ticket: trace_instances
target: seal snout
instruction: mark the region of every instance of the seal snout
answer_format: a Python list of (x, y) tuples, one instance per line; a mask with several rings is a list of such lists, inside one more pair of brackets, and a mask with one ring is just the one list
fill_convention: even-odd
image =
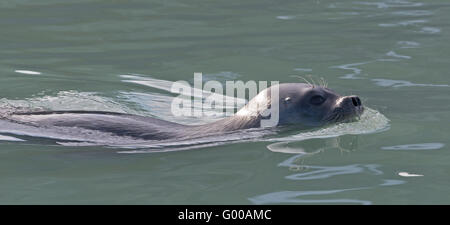
[(343, 110), (345, 112), (348, 114), (353, 115), (361, 115), (364, 110), (361, 100), (358, 96), (354, 95), (350, 95), (352, 96), (348, 96), (342, 97), (342, 100), (338, 102), (340, 103), (340, 106)]
[(364, 112), (364, 108), (361, 101), (359, 97), (354, 95), (355, 96), (349, 96), (349, 97), (351, 100), (353, 107), (354, 105), (354, 110), (355, 114), (359, 116), (360, 115)]
[(358, 108), (363, 108), (362, 103), (359, 97), (355, 95), (351, 95), (353, 96), (347, 96), (343, 97), (341, 101), (340, 100), (341, 105), (345, 107), (345, 106), (348, 107), (353, 108), (351, 107)]

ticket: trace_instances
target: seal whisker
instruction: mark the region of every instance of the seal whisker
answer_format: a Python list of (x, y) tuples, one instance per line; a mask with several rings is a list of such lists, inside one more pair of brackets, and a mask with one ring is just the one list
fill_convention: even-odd
[(336, 118), (335, 117), (334, 122), (338, 122), (342, 120), (343, 115), (342, 114), (338, 114)]
[(292, 75), (294, 76), (301, 79), (307, 83), (308, 85), (313, 86), (307, 79), (301, 76), (297, 75)]
[(328, 122), (335, 121), (335, 118), (337, 118), (337, 114), (335, 114), (326, 121)]
[(339, 111), (335, 111), (337, 110), (333, 111), (333, 112), (329, 114), (330, 115), (326, 117), (322, 120), (325, 122), (329, 122), (336, 121), (338, 116), (339, 116), (340, 112), (339, 114)]
[(320, 77), (319, 81), (319, 85), (323, 87), (324, 86), (324, 82), (322, 77)]
[(313, 88), (317, 85), (316, 84), (311, 74), (306, 75), (311, 79), (313, 86), (312, 84)]
[(322, 87), (327, 88), (328, 85), (323, 77), (320, 77), (320, 81), (322, 81)]

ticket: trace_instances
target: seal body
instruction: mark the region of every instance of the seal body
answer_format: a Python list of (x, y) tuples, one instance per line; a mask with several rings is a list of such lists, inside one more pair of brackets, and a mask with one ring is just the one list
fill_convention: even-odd
[(345, 121), (361, 114), (364, 109), (359, 98), (355, 96), (340, 96), (328, 88), (301, 83), (286, 83), (277, 85), (278, 91), (277, 99), (272, 97), (270, 88), (263, 90), (234, 115), (208, 124), (191, 126), (171, 122), (149, 117), (112, 112), (90, 111), (56, 111), (22, 112), (11, 113), (5, 119), (11, 122), (49, 129), (53, 127), (66, 127), (105, 132), (121, 137), (125, 136), (140, 140), (160, 140), (192, 138), (209, 135), (215, 135), (238, 130), (261, 127), (261, 120), (265, 119), (264, 111), (271, 109), (277, 104), (279, 118), (276, 125), (281, 126), (292, 124), (300, 125), (306, 128), (320, 126), (330, 123)]

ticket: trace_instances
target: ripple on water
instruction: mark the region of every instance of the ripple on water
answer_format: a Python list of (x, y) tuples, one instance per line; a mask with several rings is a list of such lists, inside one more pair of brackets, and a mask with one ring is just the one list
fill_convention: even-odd
[[(175, 82), (171, 81), (157, 79), (136, 74), (131, 75), (120, 75), (121, 78), (124, 78), (123, 82), (133, 83), (162, 90), (174, 94), (184, 94), (173, 90), (172, 91), (172, 87)], [(236, 102), (238, 106), (242, 106), (246, 104), (246, 100), (244, 99), (231, 97), (226, 95), (221, 95), (215, 92), (213, 98), (218, 101), (232, 102)], [(194, 91), (191, 93), (192, 97), (197, 98), (203, 98), (210, 97), (209, 95), (214, 93), (202, 90), (199, 90), (198, 92)], [(224, 72), (230, 77), (238, 77), (240, 74), (229, 72)], [(192, 87), (187, 83), (185, 83), (186, 88), (190, 88)], [(207, 76), (216, 76), (220, 74), (210, 74)], [(180, 85), (183, 83), (177, 83)], [(202, 95), (196, 95), (200, 93)]]
[(420, 33), (433, 34), (440, 33), (441, 31), (441, 29), (440, 28), (432, 27), (424, 27), (419, 31)]
[(19, 73), (31, 75), (39, 75), (42, 73), (40, 72), (28, 70), (15, 70), (16, 73)]
[(410, 56), (397, 54), (397, 53), (393, 51), (389, 51), (389, 52), (385, 54), (388, 56), (399, 58), (406, 59), (411, 59), (412, 57)]
[(224, 82), (230, 80), (235, 80), (242, 76), (238, 73), (237, 73), (230, 71), (220, 71), (222, 72), (214, 73), (203, 73), (202, 79), (203, 81), (204, 82), (212, 80), (215, 81)]
[[(326, 182), (331, 178), (337, 176), (348, 176), (361, 174), (379, 176), (384, 173), (379, 169), (380, 165), (374, 164), (355, 164), (335, 166), (305, 165), (298, 165), (303, 163), (302, 159), (307, 156), (316, 154), (319, 152), (307, 152), (300, 148), (296, 152), (296, 149), (287, 145), (288, 143), (296, 141), (302, 141), (313, 138), (324, 138), (332, 140), (335, 137), (346, 134), (363, 134), (379, 132), (389, 128), (389, 120), (376, 110), (367, 108), (358, 122), (337, 124), (329, 127), (320, 129), (316, 131), (304, 132), (292, 136), (271, 139), (271, 141), (279, 141), (269, 145), (268, 148), (272, 151), (287, 153), (298, 153), (280, 163), (278, 166), (292, 168), (301, 167), (300, 170), (292, 174), (285, 176), (285, 179), (293, 181), (303, 182), (307, 181), (312, 182)], [(317, 190), (281, 191), (276, 191), (248, 198), (253, 204), (284, 204), (288, 203), (307, 204), (330, 204), (334, 203), (341, 204), (361, 204), (368, 205), (373, 203), (366, 200), (347, 198), (336, 198), (333, 194), (370, 189), (386, 186), (402, 185), (406, 181), (398, 180), (382, 180), (378, 184), (357, 186), (359, 185), (352, 183), (352, 187), (344, 189)]]
[(445, 84), (425, 84), (413, 83), (409, 81), (401, 80), (381, 79), (370, 79), (375, 82), (376, 85), (384, 87), (392, 87), (396, 88), (401, 87), (418, 87), (416, 86), (423, 87), (449, 87), (449, 85)]
[(400, 48), (416, 48), (420, 46), (420, 43), (412, 41), (398, 41), (397, 44), (398, 46), (399, 44)]
[(410, 16), (422, 16), (433, 15), (433, 12), (428, 10), (404, 10), (402, 11), (398, 11), (392, 12), (393, 15)]
[(375, 6), (379, 9), (393, 8), (402, 7), (419, 7), (424, 5), (423, 3), (417, 2), (412, 2), (401, 0), (391, 0), (393, 1), (381, 2), (370, 2), (362, 1), (354, 2), (354, 4), (364, 5), (371, 6)]
[(295, 68), (292, 70), (296, 71), (305, 72), (312, 72), (312, 69), (308, 68)]
[(344, 203), (369, 205), (373, 202), (364, 200), (352, 199), (300, 199), (297, 197), (306, 196), (320, 196), (333, 194), (350, 191), (366, 189), (367, 188), (361, 188), (341, 189), (329, 190), (325, 190), (303, 191), (284, 191), (274, 192), (253, 197), (249, 198), (249, 202), (250, 201), (255, 204), (262, 204), (297, 203), (313, 203), (321, 204), (329, 203), (342, 204)]
[(442, 143), (420, 143), (418, 144), (411, 144), (401, 145), (389, 146), (381, 147), (381, 149), (386, 150), (434, 150), (443, 148), (446, 145)]
[(291, 20), (295, 18), (296, 18), (296, 16), (290, 15), (281, 15), (283, 16), (278, 16), (275, 18), (282, 20)]
[(391, 186), (398, 185), (406, 183), (405, 181), (399, 180), (390, 179), (389, 179), (382, 180), (385, 182), (379, 185), (381, 186)]
[(424, 175), (418, 174), (414, 174), (406, 172), (399, 172), (398, 175), (404, 177), (421, 177)]
[[(378, 169), (380, 166), (376, 164), (366, 164), (362, 165), (358, 164), (350, 164), (352, 165), (336, 166), (321, 166), (303, 165), (302, 168), (304, 171), (299, 173), (295, 173), (291, 175), (286, 176), (285, 178), (291, 180), (309, 180), (324, 179), (339, 175), (356, 174), (364, 172), (370, 173), (374, 175), (380, 175), (384, 173)], [(300, 166), (297, 162), (305, 155), (299, 154), (291, 157), (280, 163), (278, 166), (283, 167), (294, 168)]]
[(372, 62), (374, 61), (365, 61), (367, 62), (363, 62), (347, 64), (335, 66), (329, 67), (331, 68), (335, 68), (352, 71), (352, 73), (345, 74), (345, 75), (340, 77), (340, 78), (345, 79), (362, 79), (362, 78), (357, 76), (361, 75), (362, 69), (357, 68), (356, 66), (367, 64)]
[(391, 27), (406, 26), (419, 24), (429, 22), (426, 20), (420, 19), (422, 20), (412, 20), (404, 21), (393, 23), (387, 23), (379, 24), (380, 27)]
[(312, 170), (310, 172), (306, 172), (298, 173), (286, 176), (286, 179), (293, 180), (307, 180), (324, 179), (339, 175), (356, 174), (361, 173), (368, 169), (369, 171), (374, 172), (378, 175), (383, 173), (370, 165), (366, 167), (365, 165), (351, 164), (353, 165), (337, 166), (303, 166), (304, 169)]

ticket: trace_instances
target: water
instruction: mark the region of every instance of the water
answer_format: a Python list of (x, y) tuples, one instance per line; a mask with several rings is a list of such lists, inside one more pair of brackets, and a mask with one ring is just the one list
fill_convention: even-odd
[(116, 111), (156, 117), (188, 124), (206, 123), (218, 118), (175, 118), (169, 113), (170, 100), (174, 95), (161, 87), (173, 81), (182, 80), (192, 82), (193, 72), (202, 72), (209, 80), (278, 80), (282, 82), (299, 82), (298, 76), (311, 75), (324, 78), (331, 88), (342, 94), (358, 94), (371, 110), (359, 123), (343, 124), (308, 132), (279, 133), (274, 136), (193, 147), (182, 151), (150, 152), (145, 148), (85, 146), (56, 143), (47, 139), (1, 133), (0, 139), (0, 203), (5, 204), (325, 204), (450, 204), (449, 155), (450, 88), (449, 67), (449, 3), (443, 0), (427, 1), (386, 0), (382, 1), (244, 1), (213, 2), (209, 1), (135, 1), (131, 2), (91, 1), (44, 1), (9, 0), (0, 2), (0, 51), (0, 104), (3, 109), (19, 107)]

